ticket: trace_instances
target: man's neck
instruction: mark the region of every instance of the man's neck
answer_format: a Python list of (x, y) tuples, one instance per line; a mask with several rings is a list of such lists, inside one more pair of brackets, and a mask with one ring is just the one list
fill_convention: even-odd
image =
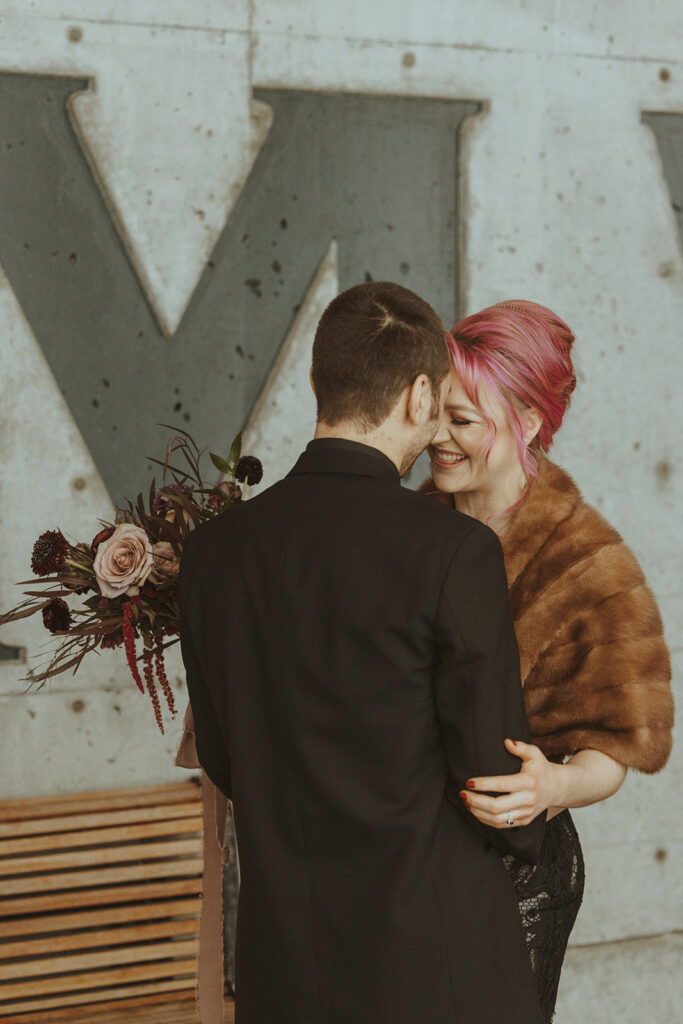
[(344, 421), (331, 425), (319, 421), (316, 426), (314, 439), (327, 438), (337, 438), (351, 441), (378, 449), (392, 462), (400, 472), (402, 459), (401, 453), (397, 449), (397, 445), (388, 435), (383, 426), (367, 431), (362, 431), (352, 422)]

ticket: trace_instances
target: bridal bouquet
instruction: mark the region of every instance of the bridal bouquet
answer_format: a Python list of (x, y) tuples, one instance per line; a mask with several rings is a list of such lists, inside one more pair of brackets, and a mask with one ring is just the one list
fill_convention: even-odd
[[(45, 531), (34, 544), (30, 567), (37, 578), (19, 584), (33, 588), (24, 592), (27, 599), (0, 617), (0, 625), (41, 612), (46, 629), (61, 639), (47, 666), (40, 671), (30, 670), (25, 681), (39, 684), (69, 669), (76, 671), (87, 653), (100, 649), (123, 647), (130, 671), (140, 691), (150, 696), (159, 730), (164, 731), (158, 685), (173, 716), (176, 710), (164, 663), (164, 649), (179, 640), (178, 576), (184, 539), (201, 521), (228, 513), (233, 504), (244, 499), (248, 485), (260, 482), (263, 470), (257, 457), (241, 455), (241, 435), (234, 439), (227, 459), (210, 453), (212, 464), (226, 478), (214, 486), (205, 487), (200, 470), (201, 451), (187, 432), (179, 430), (168, 442), (164, 460), (150, 460), (163, 468), (160, 488), (152, 481), (146, 506), (141, 492), (135, 502), (116, 509), (113, 523), (99, 521), (102, 528), (89, 543), (70, 543), (59, 529)], [(69, 606), (75, 598), (82, 598), (78, 607)]]

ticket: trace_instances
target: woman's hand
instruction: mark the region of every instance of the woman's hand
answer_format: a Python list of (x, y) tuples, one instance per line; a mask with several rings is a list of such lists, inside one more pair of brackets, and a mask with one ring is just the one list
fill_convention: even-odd
[[(578, 751), (566, 764), (556, 764), (548, 760), (536, 745), (506, 739), (505, 744), (508, 751), (521, 759), (523, 765), (517, 774), (492, 777), (478, 777), (467, 780), (467, 788), (459, 793), (470, 812), (482, 823), (499, 829), (528, 824), (546, 810), (548, 819), (565, 808), (586, 806), (604, 799), (616, 792), (624, 782), (626, 767), (600, 751), (589, 749)], [(486, 792), (506, 794), (499, 796), (487, 796)]]
[[(537, 746), (507, 739), (505, 743), (507, 750), (522, 760), (522, 766), (518, 774), (493, 777), (478, 777), (467, 780), (467, 790), (461, 791), (460, 795), (468, 809), (483, 824), (499, 829), (528, 824), (540, 814), (550, 808), (556, 813), (563, 808), (562, 797), (562, 773), (565, 766), (551, 763)], [(488, 796), (485, 792), (507, 794), (500, 796)]]

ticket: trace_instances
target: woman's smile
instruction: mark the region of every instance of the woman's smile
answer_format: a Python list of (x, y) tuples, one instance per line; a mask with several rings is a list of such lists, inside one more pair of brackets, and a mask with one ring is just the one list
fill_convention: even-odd
[(444, 469), (450, 469), (463, 463), (468, 460), (468, 456), (460, 452), (454, 452), (438, 447), (430, 446), (429, 453), (432, 464)]

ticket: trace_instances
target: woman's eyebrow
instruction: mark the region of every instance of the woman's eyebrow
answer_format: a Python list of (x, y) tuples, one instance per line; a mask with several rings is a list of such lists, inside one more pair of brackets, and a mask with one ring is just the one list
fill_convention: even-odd
[(459, 403), (453, 403), (447, 401), (445, 407), (450, 411), (455, 411), (462, 412), (466, 413), (470, 415), (478, 415), (478, 411), (473, 407)]

